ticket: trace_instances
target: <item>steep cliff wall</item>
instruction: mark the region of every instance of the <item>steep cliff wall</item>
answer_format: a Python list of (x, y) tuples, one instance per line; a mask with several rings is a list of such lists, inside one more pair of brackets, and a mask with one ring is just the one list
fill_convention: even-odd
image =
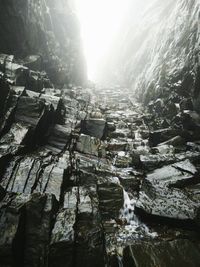
[(79, 84), (83, 82), (86, 76), (84, 59), (82, 51), (79, 28), (79, 24), (76, 17), (70, 8), (70, 3), (66, 0), (59, 0), (55, 1), (51, 0), (0, 0), (0, 53), (12, 54), (21, 59), (31, 55), (39, 55), (41, 58), (41, 69), (45, 69), (54, 83), (62, 84), (72, 82)]
[[(125, 36), (122, 40), (116, 53), (115, 60), (112, 68), (116, 70), (116, 66), (120, 66), (117, 69), (117, 76), (121, 82), (125, 83), (136, 91), (139, 98), (147, 104), (149, 101), (159, 97), (163, 98), (174, 90), (180, 95), (186, 97), (192, 96), (196, 110), (200, 111), (199, 104), (200, 100), (200, 69), (199, 56), (200, 28), (199, 24), (200, 8), (200, 4), (199, 0), (173, 0), (165, 1), (157, 0), (146, 10), (137, 27), (129, 22), (128, 29)], [(132, 12), (130, 8), (130, 17)]]

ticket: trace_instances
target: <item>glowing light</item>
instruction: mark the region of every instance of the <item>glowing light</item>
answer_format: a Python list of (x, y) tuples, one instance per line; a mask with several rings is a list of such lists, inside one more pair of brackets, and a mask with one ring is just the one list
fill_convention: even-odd
[(88, 71), (88, 75), (90, 79), (95, 79), (95, 75), (96, 69), (98, 65), (107, 52), (121, 24), (126, 13), (128, 7), (131, 0), (76, 0), (76, 8), (77, 12), (81, 25), (81, 29), (83, 42), (84, 46), (85, 56), (87, 60)]

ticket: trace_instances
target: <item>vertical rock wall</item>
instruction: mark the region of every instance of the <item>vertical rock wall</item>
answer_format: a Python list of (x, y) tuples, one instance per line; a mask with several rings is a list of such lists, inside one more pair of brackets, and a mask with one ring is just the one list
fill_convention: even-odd
[(82, 53), (79, 25), (78, 21), (72, 10), (71, 10), (67, 0), (51, 1), (53, 0), (21, 0), (17, 1), (13, 0), (1, 0), (0, 3), (0, 53), (11, 54), (21, 59), (31, 55), (39, 55), (41, 58), (41, 69), (46, 70), (53, 82), (61, 85), (65, 83), (74, 83), (79, 84), (83, 83), (86, 78), (85, 63), (84, 57)]
[(134, 6), (130, 9), (130, 19), (128, 19), (127, 30), (120, 33), (121, 35), (120, 40), (122, 40), (117, 51), (115, 53), (114, 62), (111, 68), (117, 75), (119, 82), (123, 83), (137, 91), (138, 96), (146, 105), (150, 100), (154, 100), (159, 97), (164, 98), (175, 92), (180, 96), (193, 98), (194, 105), (196, 110), (200, 111), (199, 107), (200, 91), (200, 69), (199, 54), (200, 30), (199, 23), (200, 5), (199, 0), (173, 0), (165, 1), (157, 0), (152, 2), (150, 7), (146, 9), (137, 26), (132, 22), (135, 18), (131, 17), (133, 12)]

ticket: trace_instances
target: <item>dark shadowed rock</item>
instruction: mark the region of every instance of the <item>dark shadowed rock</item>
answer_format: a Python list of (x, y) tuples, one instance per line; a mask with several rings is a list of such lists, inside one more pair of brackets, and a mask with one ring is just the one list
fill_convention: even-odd
[(0, 242), (0, 262), (1, 266), (8, 264), (11, 266), (38, 266), (38, 263), (43, 266), (47, 266), (48, 247), (50, 235), (49, 235), (55, 213), (57, 204), (54, 197), (50, 195), (45, 195), (35, 194), (31, 196), (30, 195), (16, 194), (7, 194), (1, 203), (0, 220), (1, 227)]
[(103, 231), (101, 223), (100, 216), (98, 208), (98, 199), (96, 191), (96, 187), (92, 187), (90, 191), (83, 187), (79, 187), (79, 197), (77, 219), (75, 227), (76, 235), (75, 259), (75, 263), (77, 267), (82, 266), (86, 266), (90, 267), (95, 266), (101, 267), (105, 266), (104, 259), (104, 248)]
[(181, 136), (177, 136), (171, 139), (166, 141), (167, 142), (161, 143), (160, 142), (159, 146), (166, 145), (171, 145), (176, 147), (177, 146), (183, 146), (186, 142)]
[(37, 71), (38, 70), (42, 70), (42, 57), (39, 55), (31, 55), (27, 56), (24, 60), (25, 64), (24, 62), (24, 66), (28, 67), (29, 69)]
[(99, 203), (99, 207), (103, 217), (108, 218), (118, 218), (120, 209), (123, 207), (123, 189), (117, 180), (117, 177), (116, 179), (112, 178), (103, 180), (98, 182), (98, 189)]
[(194, 111), (185, 110), (182, 115), (182, 117), (183, 127), (187, 130), (189, 130), (194, 132), (194, 138), (198, 140), (199, 140), (200, 136), (200, 115)]
[(48, 248), (50, 241), (50, 232), (52, 228), (56, 212), (57, 212), (57, 201), (53, 195), (47, 195), (33, 194), (30, 199), (26, 204), (25, 224), (24, 235), (24, 241), (26, 245), (24, 249), (24, 266), (31, 266), (35, 267), (39, 265), (44, 266), (48, 266), (48, 258), (49, 248)]
[(23, 265), (23, 252), (24, 232), (25, 228), (24, 227), (25, 222), (24, 219), (24, 207), (25, 203), (29, 200), (29, 197), (21, 195), (7, 194), (1, 202), (0, 207), (0, 266), (13, 266), (13, 264), (19, 265), (17, 266)]
[(108, 132), (114, 132), (116, 129), (116, 125), (114, 123), (110, 122), (108, 123), (107, 124), (107, 128)]
[(170, 128), (166, 128), (166, 129), (157, 130), (152, 132), (151, 131), (149, 137), (149, 141), (151, 145), (152, 146), (156, 146), (161, 143), (166, 141), (178, 135), (178, 131), (174, 129)]
[(106, 121), (102, 119), (92, 119), (88, 120), (85, 120), (81, 121), (81, 132), (84, 134), (92, 136), (97, 138), (102, 139), (105, 133), (106, 123)]
[(62, 267), (66, 265), (69, 266), (73, 266), (75, 249), (75, 234), (74, 227), (76, 220), (77, 208), (78, 202), (78, 187), (74, 187), (65, 194), (64, 201), (64, 209), (59, 212), (56, 218), (55, 224), (51, 236), (50, 253), (50, 257), (49, 266), (57, 266)]
[(187, 99), (184, 98), (180, 103), (180, 107), (181, 111), (188, 110), (192, 110), (190, 111), (194, 110), (193, 102), (191, 98), (185, 98)]
[(188, 240), (172, 240), (174, 241), (152, 242), (154, 243), (145, 242), (137, 243), (125, 249), (124, 254), (124, 266), (134, 266), (142, 267), (146, 266), (151, 267), (159, 266), (166, 267), (175, 267), (180, 266), (187, 267), (189, 266), (194, 267), (198, 267), (200, 258), (200, 252), (196, 244)]

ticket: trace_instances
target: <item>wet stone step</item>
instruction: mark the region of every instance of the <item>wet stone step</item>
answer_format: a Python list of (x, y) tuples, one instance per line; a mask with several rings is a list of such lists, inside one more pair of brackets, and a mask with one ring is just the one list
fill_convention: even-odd
[[(47, 266), (49, 237), (49, 233), (53, 222), (53, 218), (57, 210), (57, 203), (54, 197), (50, 195), (32, 194), (34, 195), (14, 194), (6, 194), (1, 203), (0, 216), (1, 232), (0, 237), (0, 262), (1, 266), (11, 266), (15, 265), (20, 266), (37, 266), (39, 264), (43, 266)], [(25, 248), (23, 242), (27, 243), (26, 244)]]
[(102, 179), (98, 181), (98, 186), (99, 206), (101, 214), (102, 214), (103, 218), (109, 219), (118, 218), (120, 210), (123, 206), (124, 199), (123, 198), (123, 189), (119, 182), (119, 180), (116, 176), (116, 178), (112, 177), (108, 177)]

